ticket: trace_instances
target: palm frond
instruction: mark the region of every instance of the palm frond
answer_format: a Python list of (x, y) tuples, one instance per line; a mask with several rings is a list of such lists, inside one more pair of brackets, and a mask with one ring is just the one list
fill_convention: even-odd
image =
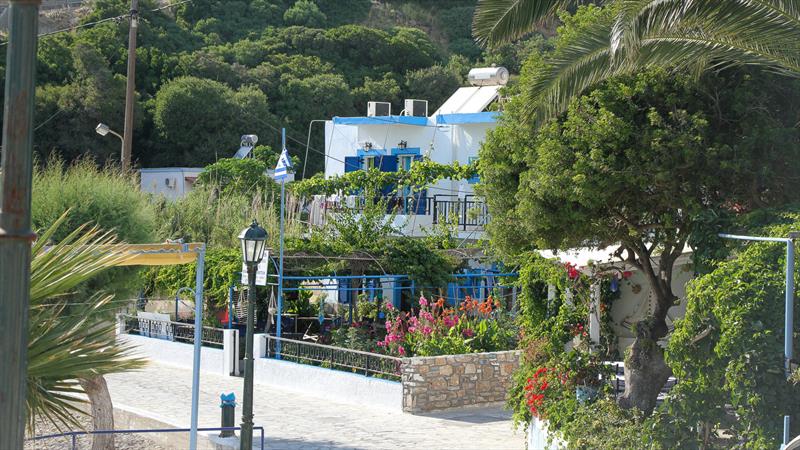
[(475, 12), (473, 23), (473, 34), (479, 44), (484, 45), (494, 45), (512, 41), (533, 30), (536, 25), (544, 20), (552, 17), (558, 10), (582, 2), (574, 0), (479, 0)]
[(75, 415), (84, 413), (78, 406), (83, 390), (77, 380), (105, 374), (135, 369), (143, 365), (143, 361), (132, 357), (132, 349), (115, 341), (113, 311), (118, 309), (113, 302), (113, 295), (97, 293), (87, 298), (74, 298), (71, 291), (95, 275), (126, 260), (125, 246), (117, 245), (113, 235), (87, 226), (79, 227), (57, 244), (46, 246), (49, 240), (66, 219), (66, 213), (43, 233), (33, 247), (33, 257), (31, 265), (31, 299), (29, 312), (27, 415), (31, 427), (36, 416), (44, 417), (58, 426), (80, 427)]
[(623, 0), (616, 6), (614, 19), (609, 22), (601, 20), (581, 32), (579, 36), (559, 50), (547, 60), (547, 66), (530, 88), (528, 94), (532, 100), (531, 112), (539, 123), (556, 115), (565, 110), (570, 100), (584, 92), (588, 88), (610, 77), (650, 67), (680, 68), (690, 66), (702, 61), (707, 68), (718, 69), (734, 65), (755, 65), (771, 71), (793, 76), (800, 76), (800, 0)]

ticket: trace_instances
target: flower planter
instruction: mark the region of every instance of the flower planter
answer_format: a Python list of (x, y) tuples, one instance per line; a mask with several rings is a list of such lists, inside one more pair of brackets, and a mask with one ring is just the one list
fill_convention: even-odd
[(547, 429), (547, 421), (542, 420), (534, 417), (529, 424), (527, 430), (527, 450), (562, 450), (567, 448), (566, 442), (557, 437), (551, 437)]

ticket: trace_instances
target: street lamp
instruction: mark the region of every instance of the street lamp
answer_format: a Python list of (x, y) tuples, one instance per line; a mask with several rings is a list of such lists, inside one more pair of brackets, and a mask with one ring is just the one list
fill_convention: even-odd
[(254, 336), (254, 306), (256, 299), (256, 287), (255, 283), (257, 267), (263, 257), (267, 236), (267, 232), (254, 220), (250, 226), (242, 231), (239, 236), (242, 245), (243, 261), (247, 268), (248, 278), (248, 295), (246, 334), (245, 372), (243, 395), (243, 405), (240, 444), (240, 450), (252, 450), (253, 416), (253, 369), (254, 363), (253, 356)]
[(99, 123), (95, 129), (96, 133), (102, 136), (106, 136), (110, 133), (120, 139), (123, 149), (124, 153), (124, 140), (123, 136), (112, 130), (108, 125), (103, 123)]

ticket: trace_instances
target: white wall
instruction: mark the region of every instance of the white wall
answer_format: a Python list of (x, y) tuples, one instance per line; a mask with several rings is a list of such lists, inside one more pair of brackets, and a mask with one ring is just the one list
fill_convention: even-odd
[[(135, 335), (121, 334), (116, 336), (118, 341), (134, 346), (137, 355), (158, 363), (176, 366), (191, 369), (193, 365), (193, 344), (174, 342), (166, 340)], [(223, 350), (214, 348), (202, 347), (201, 352), (201, 372), (208, 372), (225, 375), (224, 364)]]
[[(192, 190), (194, 183), (185, 179), (188, 177), (195, 178), (203, 171), (199, 168), (156, 168), (154, 169), (144, 169), (140, 170), (140, 187), (142, 191), (157, 195), (161, 195), (170, 200), (174, 200), (182, 197)], [(174, 187), (166, 185), (166, 179), (174, 180)]]
[(254, 378), (255, 382), (317, 396), (323, 399), (393, 410), (402, 411), (402, 384), (398, 382), (374, 378), (351, 373), (267, 358), (255, 358)]

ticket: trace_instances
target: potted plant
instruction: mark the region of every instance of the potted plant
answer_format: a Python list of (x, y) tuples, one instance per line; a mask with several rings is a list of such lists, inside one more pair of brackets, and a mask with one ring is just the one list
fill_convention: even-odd
[(581, 403), (591, 402), (596, 399), (609, 371), (596, 354), (585, 351), (575, 349), (566, 353), (563, 360), (562, 367), (563, 372), (566, 373), (570, 381), (575, 386), (576, 398)]

